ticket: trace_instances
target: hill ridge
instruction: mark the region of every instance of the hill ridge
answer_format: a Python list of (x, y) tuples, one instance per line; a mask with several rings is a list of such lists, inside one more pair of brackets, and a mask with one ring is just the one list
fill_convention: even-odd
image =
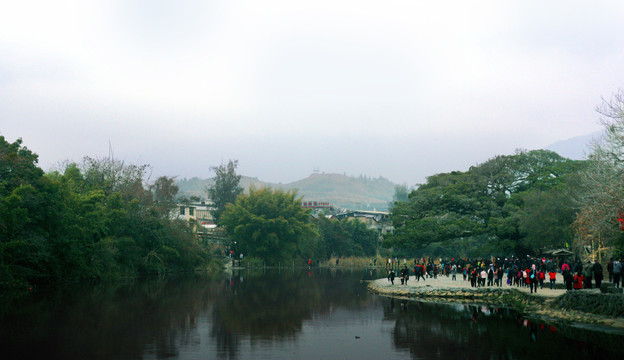
[[(251, 186), (297, 191), (298, 196), (307, 201), (327, 201), (339, 208), (386, 211), (394, 193), (395, 184), (383, 177), (373, 178), (366, 176), (357, 177), (334, 173), (314, 173), (303, 179), (285, 184), (279, 184), (261, 181), (256, 177), (249, 177), (241, 175), (241, 186), (246, 190)], [(181, 179), (175, 182), (179, 188), (179, 196), (184, 197), (196, 196), (202, 198), (207, 196), (206, 188), (213, 184), (214, 178), (204, 179), (194, 177), (189, 179)]]

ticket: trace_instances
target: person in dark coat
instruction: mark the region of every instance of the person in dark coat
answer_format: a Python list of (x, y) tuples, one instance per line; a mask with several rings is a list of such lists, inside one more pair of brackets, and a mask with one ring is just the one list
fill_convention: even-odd
[(527, 275), (531, 293), (537, 293), (537, 287), (539, 279), (538, 278), (538, 274), (535, 263), (533, 264), (531, 268), (528, 272)]
[(568, 291), (573, 289), (573, 285), (574, 277), (571, 270), (564, 270), (563, 274), (564, 280), (566, 286), (566, 290), (568, 290)]
[(584, 269), (582, 263), (578, 260), (577, 260), (574, 266), (574, 273), (577, 274), (582, 274)]
[(389, 274), (388, 275), (388, 279), (393, 285), (394, 283), (395, 275), (394, 270), (390, 270)]
[(603, 268), (601, 264), (597, 261), (596, 261), (593, 266), (593, 276), (595, 283), (596, 288), (600, 288), (601, 287), (601, 283), (603, 279)]
[(402, 281), (406, 286), (409, 279), (409, 270), (406, 265), (401, 271)]

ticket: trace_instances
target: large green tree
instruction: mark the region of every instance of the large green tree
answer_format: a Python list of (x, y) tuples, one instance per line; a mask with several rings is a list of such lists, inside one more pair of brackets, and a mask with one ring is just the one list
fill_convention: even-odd
[(259, 189), (249, 188), (249, 194), (240, 195), (233, 204), (229, 204), (222, 216), (221, 221), (231, 239), (235, 244), (235, 250), (248, 256), (262, 259), (269, 263), (276, 264), (280, 261), (290, 260), (295, 257), (306, 258), (302, 250), (308, 247), (310, 239), (316, 235), (307, 210), (301, 207), (301, 198), (297, 198), (294, 192), (263, 188)]
[[(396, 202), (391, 214), (396, 233), (388, 237), (384, 245), (402, 249), (421, 249), (434, 243), (451, 242), (478, 243), (479, 250), (499, 253), (512, 251), (537, 253), (545, 247), (559, 246), (569, 239), (574, 210), (570, 201), (566, 201), (564, 189), (568, 186), (567, 178), (581, 170), (582, 162), (566, 159), (551, 151), (543, 150), (519, 151), (515, 155), (497, 156), (464, 172), (457, 171), (434, 175), (427, 178), (427, 182), (410, 193), (408, 202)], [(540, 205), (542, 200), (551, 202), (546, 206)]]
[(215, 173), (214, 184), (207, 189), (208, 195), (214, 205), (211, 213), (216, 223), (219, 223), (222, 215), (226, 208), (226, 205), (230, 203), (234, 203), (237, 197), (242, 193), (243, 189), (239, 186), (240, 182), (241, 176), (236, 173), (236, 169), (238, 165), (238, 161), (234, 160), (229, 160), (227, 164), (221, 164), (220, 166), (211, 168)]

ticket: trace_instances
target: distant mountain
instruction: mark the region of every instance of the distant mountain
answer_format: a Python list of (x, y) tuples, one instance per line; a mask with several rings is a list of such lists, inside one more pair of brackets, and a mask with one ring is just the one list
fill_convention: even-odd
[[(192, 195), (203, 199), (207, 199), (207, 187), (214, 185), (214, 178), (206, 179), (202, 179), (195, 177), (194, 178), (177, 180), (176, 184), (179, 188), (179, 196), (190, 198)], [(252, 185), (258, 188), (266, 186), (273, 187), (277, 185), (261, 181), (256, 178), (241, 176), (240, 186), (246, 190)]]
[[(307, 201), (320, 201), (329, 202), (335, 206), (341, 208), (367, 210), (387, 211), (388, 205), (394, 194), (395, 184), (383, 177), (371, 178), (364, 176), (357, 177), (335, 174), (313, 174), (306, 178), (289, 184), (277, 184), (264, 182), (257, 179), (243, 176), (241, 180), (241, 186), (246, 190), (252, 185), (258, 188), (263, 187), (279, 188), (285, 190), (296, 190), (298, 195)], [(206, 179), (193, 178), (177, 180), (176, 184), (180, 187), (179, 195), (185, 197), (196, 196), (202, 198), (207, 198), (206, 188), (214, 183), (214, 179)]]
[(351, 209), (386, 211), (388, 208), (388, 203), (393, 199), (395, 184), (388, 180), (382, 177), (376, 178), (369, 178), (364, 176), (354, 177), (337, 174), (312, 174), (308, 178), (292, 183), (278, 186), (284, 189), (291, 190), (297, 190), (299, 195), (303, 195), (305, 200), (320, 201), (328, 201), (336, 206)]
[(586, 159), (591, 150), (591, 145), (594, 140), (598, 140), (602, 135), (603, 131), (600, 131), (589, 134), (575, 137), (569, 139), (556, 142), (546, 147), (547, 150), (555, 151), (560, 155), (567, 158), (575, 160), (582, 160)]

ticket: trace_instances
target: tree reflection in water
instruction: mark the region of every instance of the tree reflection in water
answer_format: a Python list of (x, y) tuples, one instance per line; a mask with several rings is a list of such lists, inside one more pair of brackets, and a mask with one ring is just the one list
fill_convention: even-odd
[[(389, 299), (385, 306), (385, 318), (394, 320), (393, 339), (396, 347), (408, 350), (416, 358), (445, 359), (482, 359), (486, 358), (503, 359), (547, 359), (568, 358), (581, 359), (608, 358), (616, 354), (584, 342), (571, 340), (559, 334), (556, 327), (542, 323), (534, 323), (505, 308), (470, 305), (452, 305)], [(624, 338), (620, 335), (615, 335), (613, 343), (617, 344)], [(618, 348), (611, 348), (619, 352)]]
[(359, 359), (366, 358), (402, 359), (406, 357), (440, 359), (495, 359), (550, 358), (596, 358), (614, 356), (597, 347), (569, 338), (580, 338), (619, 351), (622, 335), (598, 333), (593, 338), (563, 328), (553, 329), (545, 325), (532, 323), (502, 309), (478, 306), (437, 304), (394, 299), (369, 294), (359, 279), (382, 277), (373, 272), (308, 269), (259, 272), (243, 271), (214, 278), (196, 275), (139, 281), (121, 285), (77, 286), (57, 291), (41, 291), (21, 297), (0, 296), (0, 344), (7, 358), (119, 359), (162, 358), (289, 358), (296, 354), (298, 360), (325, 358)]
[(280, 272), (279, 276), (268, 276), (260, 271), (256, 272), (246, 272), (244, 277), (239, 273), (234, 275), (224, 283), (224, 291), (216, 298), (212, 313), (211, 336), (215, 337), (220, 355), (235, 358), (241, 337), (249, 336), (252, 347), (255, 343), (265, 341), (278, 342), (291, 341), (296, 338), (301, 331), (303, 322), (328, 313), (338, 307), (358, 309), (366, 299), (363, 289), (357, 278), (346, 276), (339, 270), (328, 270), (321, 272), (306, 272), (285, 270)]

